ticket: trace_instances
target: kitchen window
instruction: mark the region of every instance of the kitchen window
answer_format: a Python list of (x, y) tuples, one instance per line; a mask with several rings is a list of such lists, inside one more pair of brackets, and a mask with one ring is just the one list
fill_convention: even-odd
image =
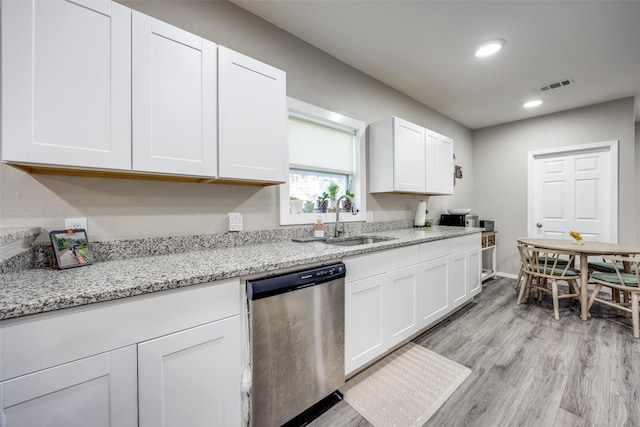
[(345, 211), (340, 211), (340, 220), (348, 222), (365, 220), (365, 206), (364, 145), (365, 123), (288, 97), (289, 125), (289, 179), (287, 183), (280, 186), (280, 225), (303, 224), (312, 224), (320, 216), (324, 222), (335, 222), (335, 212), (333, 202), (329, 200), (329, 211), (323, 212), (318, 201), (326, 193), (330, 195), (330, 185), (337, 185), (336, 199), (348, 192), (353, 193), (355, 215)]

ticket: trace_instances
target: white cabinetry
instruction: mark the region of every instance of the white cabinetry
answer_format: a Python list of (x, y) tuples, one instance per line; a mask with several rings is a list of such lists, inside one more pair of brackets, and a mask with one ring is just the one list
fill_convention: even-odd
[(347, 374), (352, 372), (383, 354), (391, 347), (417, 331), (419, 322), (417, 306), (418, 272), (417, 267), (419, 250), (417, 245), (368, 254), (349, 257), (345, 261), (347, 272), (345, 298), (345, 370)]
[(30, 427), (40, 425), (114, 427), (134, 427), (138, 425), (136, 376), (136, 345), (126, 347), (29, 374), (0, 383), (0, 395), (2, 402), (2, 425), (9, 427)]
[(419, 126), (397, 117), (392, 117), (370, 125), (370, 189), (371, 193), (380, 192), (402, 192), (425, 193), (425, 148), (424, 137), (425, 129)]
[(453, 140), (447, 137), (397, 117), (392, 117), (369, 125), (370, 189), (371, 193), (387, 192), (432, 194), (453, 194)]
[(454, 190), (453, 185), (454, 164), (453, 159), (453, 140), (450, 138), (427, 129), (425, 131), (426, 157), (426, 193), (431, 194), (453, 194)]
[(452, 309), (459, 306), (467, 301), (474, 296), (481, 292), (481, 243), (478, 235), (469, 235), (471, 236), (459, 237), (452, 240), (451, 270), (450, 279), (449, 303)]
[[(185, 420), (194, 420), (187, 425), (240, 426), (241, 337), (239, 313), (240, 309), (240, 285), (237, 279), (194, 286), (2, 321), (0, 327), (3, 342), (0, 351), (0, 384), (2, 411), (7, 427), (39, 425), (59, 425), (136, 426), (140, 415), (140, 425), (185, 425)], [(32, 422), (34, 414), (39, 422)]]
[(420, 300), (420, 328), (425, 328), (431, 325), (444, 316), (450, 311), (449, 297), (450, 253), (450, 244), (449, 239), (446, 239), (437, 241), (420, 244), (420, 286), (419, 290)]
[(218, 50), (219, 142), (219, 175), (221, 179), (273, 182), (286, 182), (288, 178), (288, 154), (286, 87), (286, 76), (285, 72), (220, 45)]
[(2, 156), (4, 161), (31, 164), (49, 164), (59, 166), (129, 170), (131, 165), (131, 9), (109, 1), (74, 2), (62, 0), (2, 1)]
[(238, 397), (240, 393), (240, 383), (238, 375), (241, 370), (240, 358), (237, 350), (241, 347), (238, 315), (230, 318), (200, 326), (139, 344), (138, 348), (139, 408), (141, 427), (166, 426), (196, 426), (205, 425), (228, 426), (239, 425), (240, 407)]
[(132, 15), (132, 57), (133, 171), (214, 177), (217, 173), (217, 57), (217, 44), (158, 20), (134, 11)]

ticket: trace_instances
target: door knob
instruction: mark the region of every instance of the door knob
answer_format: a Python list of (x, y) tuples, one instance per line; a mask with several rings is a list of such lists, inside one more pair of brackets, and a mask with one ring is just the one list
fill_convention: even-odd
[(538, 223), (536, 224), (537, 228), (542, 228), (542, 224), (540, 223)]

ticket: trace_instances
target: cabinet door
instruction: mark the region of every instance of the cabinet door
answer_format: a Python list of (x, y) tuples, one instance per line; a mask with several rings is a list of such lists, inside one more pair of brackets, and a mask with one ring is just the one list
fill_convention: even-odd
[(393, 135), (394, 153), (393, 165), (394, 171), (394, 190), (418, 193), (425, 193), (425, 151), (424, 128), (399, 118), (395, 117), (393, 121), (394, 137)]
[(282, 183), (288, 181), (288, 152), (286, 90), (286, 74), (282, 71), (224, 47), (220, 46), (218, 50), (219, 140), (219, 178)]
[(478, 294), (482, 291), (482, 250), (479, 246), (478, 248), (469, 249), (466, 253), (466, 285), (469, 297), (472, 297)]
[(432, 194), (453, 194), (453, 173), (454, 169), (453, 156), (453, 140), (437, 133), (432, 131), (426, 130), (425, 138), (426, 146), (426, 192)]
[(449, 256), (444, 256), (439, 258), (424, 262), (420, 264), (420, 287), (419, 291), (420, 301), (420, 327), (424, 328), (430, 325), (449, 312)]
[(462, 252), (457, 252), (451, 255), (449, 290), (449, 302), (451, 309), (455, 308), (463, 303), (468, 299), (467, 284), (467, 264), (466, 251), (460, 251)]
[(188, 32), (134, 11), (132, 15), (132, 48), (133, 54), (132, 75), (133, 141), (133, 169), (138, 171), (214, 177), (217, 173), (217, 92), (216, 44)]
[(109, 1), (74, 2), (62, 0), (26, 0), (22, 1), (3, 1), (2, 6), (2, 129), (3, 160), (8, 162), (45, 164), (64, 166), (131, 170), (131, 9)]
[(2, 424), (8, 427), (55, 426), (87, 426), (104, 427), (137, 426), (136, 345), (127, 347), (76, 361), (6, 381), (0, 384), (0, 396), (2, 400)]
[(389, 342), (388, 346), (392, 346), (402, 341), (418, 331), (420, 322), (419, 313), (419, 271), (418, 266), (413, 266), (390, 272), (385, 275), (385, 294), (384, 303), (386, 311), (386, 324), (388, 328), (386, 333), (389, 338)]
[(348, 374), (384, 353), (388, 347), (388, 340), (385, 333), (385, 315), (383, 311), (384, 294), (383, 289), (385, 274), (347, 283), (345, 289), (345, 373)]
[(239, 315), (138, 344), (139, 420), (141, 427), (170, 426), (237, 426), (241, 424), (240, 391), (241, 374), (240, 331)]

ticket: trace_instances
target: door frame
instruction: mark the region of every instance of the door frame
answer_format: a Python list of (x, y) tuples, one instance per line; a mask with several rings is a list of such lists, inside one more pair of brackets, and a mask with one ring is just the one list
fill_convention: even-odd
[(534, 180), (535, 172), (535, 161), (541, 157), (551, 155), (567, 155), (576, 154), (594, 151), (601, 151), (604, 149), (610, 153), (610, 161), (611, 185), (609, 193), (609, 206), (611, 206), (611, 213), (610, 236), (614, 243), (618, 243), (618, 206), (619, 202), (618, 193), (618, 162), (619, 164), (618, 152), (619, 140), (613, 140), (602, 142), (537, 150), (528, 152), (528, 165), (527, 226), (527, 233), (528, 237), (535, 237), (535, 206), (534, 208), (535, 201), (534, 194), (535, 184)]

